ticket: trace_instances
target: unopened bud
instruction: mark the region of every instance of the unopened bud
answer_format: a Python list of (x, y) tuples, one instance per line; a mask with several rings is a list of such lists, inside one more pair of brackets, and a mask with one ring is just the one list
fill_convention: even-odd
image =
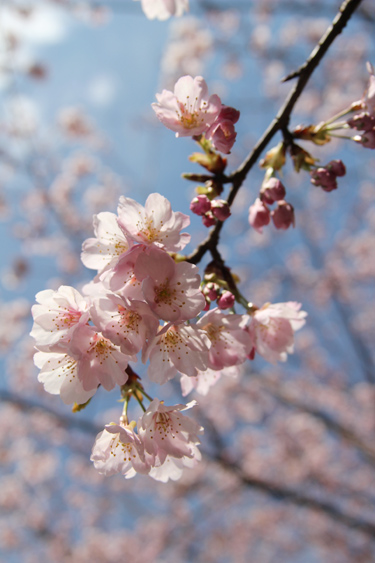
[(201, 216), (210, 211), (211, 207), (211, 203), (209, 199), (206, 195), (197, 195), (192, 201), (190, 205), (190, 210), (194, 213)]
[(275, 177), (271, 177), (263, 183), (260, 193), (260, 199), (264, 202), (268, 204), (272, 204), (276, 201), (282, 200), (285, 198), (286, 192), (285, 188), (281, 181)]
[(203, 216), (202, 217), (202, 221), (204, 225), (205, 226), (209, 228), (210, 227), (216, 224), (216, 220), (211, 211), (209, 211)]
[(234, 108), (229, 106), (225, 106), (223, 105), (220, 111), (218, 118), (220, 120), (228, 120), (232, 122), (234, 125), (238, 121), (240, 116), (240, 112)]
[(321, 167), (311, 171), (310, 176), (311, 174), (311, 183), (318, 187), (322, 187), (323, 190), (328, 192), (332, 191), (337, 188), (336, 175), (332, 172), (328, 170), (324, 167)]
[(235, 302), (235, 296), (229, 291), (225, 291), (220, 297), (218, 301), (217, 302), (218, 307), (223, 310), (227, 309), (232, 308)]
[(362, 112), (355, 115), (347, 121), (347, 124), (353, 129), (360, 131), (367, 131), (371, 130), (375, 128), (375, 117), (370, 115), (366, 112)]
[(285, 201), (278, 201), (278, 207), (274, 210), (273, 210), (271, 214), (272, 218), (274, 224), (277, 229), (284, 229), (284, 230), (288, 229), (291, 225), (295, 226), (295, 219), (294, 210), (293, 206)]
[(250, 206), (249, 211), (249, 223), (257, 232), (262, 233), (262, 227), (268, 225), (270, 221), (270, 211), (266, 205), (258, 198), (257, 198), (254, 204)]
[(340, 177), (344, 176), (346, 173), (346, 168), (344, 164), (341, 160), (334, 160), (329, 162), (326, 166), (327, 170), (335, 175), (335, 176)]
[(216, 300), (218, 296), (218, 292), (220, 288), (218, 284), (211, 282), (207, 284), (206, 285), (203, 291), (204, 295), (210, 299), (210, 301), (214, 301)]
[(221, 221), (225, 221), (231, 214), (230, 208), (227, 201), (223, 200), (214, 200), (211, 205), (212, 205), (211, 209), (214, 216)]
[(375, 149), (375, 129), (373, 130), (364, 132), (362, 135), (358, 135), (354, 137), (353, 136), (354, 142), (355, 141), (361, 144), (366, 148), (373, 149)]

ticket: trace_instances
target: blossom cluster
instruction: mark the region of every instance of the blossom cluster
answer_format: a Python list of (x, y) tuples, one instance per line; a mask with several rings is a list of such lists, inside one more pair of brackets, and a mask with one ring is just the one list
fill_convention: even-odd
[[(83, 245), (82, 260), (87, 267), (97, 271), (95, 278), (82, 289), (82, 294), (72, 287), (62, 286), (56, 291), (45, 290), (36, 294), (37, 303), (32, 309), (34, 324), (31, 334), (36, 342), (35, 364), (40, 368), (39, 380), (48, 392), (59, 395), (66, 404), (83, 405), (93, 397), (100, 385), (108, 391), (119, 385), (124, 403), (124, 410), (119, 423), (110, 423), (97, 438), (93, 451), (92, 460), (99, 471), (109, 474), (119, 471), (129, 478), (139, 471), (162, 481), (180, 476), (183, 467), (190, 465), (201, 457), (198, 449), (200, 426), (180, 413), (191, 405), (165, 406), (163, 402), (149, 397), (128, 362), (137, 362), (137, 353), (148, 366), (148, 378), (152, 383), (163, 384), (180, 374), (183, 394), (195, 387), (205, 392), (227, 369), (231, 373), (256, 352), (272, 362), (286, 359), (287, 354), (293, 351), (293, 335), (304, 323), (305, 314), (293, 303), (249, 307), (246, 314), (224, 313), (224, 309), (233, 308), (234, 296), (228, 291), (221, 295), (218, 307), (209, 310), (197, 266), (172, 258), (190, 241), (190, 236), (182, 230), (189, 225), (189, 217), (179, 212), (173, 212), (167, 199), (156, 193), (149, 196), (144, 207), (131, 198), (120, 197), (117, 214), (103, 212), (93, 217), (95, 237), (86, 240)], [(127, 408), (130, 397), (135, 397), (145, 411), (137, 423), (128, 421)], [(152, 402), (146, 410), (143, 404), (144, 396)]]
[(235, 124), (238, 120), (240, 115), (239, 111), (231, 107), (223, 105), (219, 97), (215, 94), (209, 96), (207, 84), (202, 76), (192, 77), (188, 75), (180, 78), (175, 84), (174, 92), (163, 90), (161, 94), (156, 94), (157, 103), (151, 104), (159, 120), (168, 128), (175, 132), (177, 137), (187, 136), (196, 137), (204, 134), (206, 139), (210, 141), (214, 149), (226, 154), (230, 153), (236, 139)]
[[(294, 209), (292, 205), (284, 200), (286, 193), (284, 185), (278, 178), (272, 176), (264, 180), (260, 191), (259, 196), (249, 209), (249, 223), (257, 232), (262, 233), (262, 228), (270, 223), (271, 218), (276, 229), (287, 229), (295, 223)], [(276, 202), (277, 207), (271, 211), (269, 206)]]

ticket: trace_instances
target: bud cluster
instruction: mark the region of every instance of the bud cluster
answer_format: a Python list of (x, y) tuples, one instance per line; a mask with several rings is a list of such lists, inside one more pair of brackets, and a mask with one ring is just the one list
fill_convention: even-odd
[[(157, 103), (151, 104), (159, 120), (168, 128), (176, 133), (176, 137), (185, 136), (198, 137), (203, 134), (214, 149), (225, 154), (229, 154), (234, 144), (237, 135), (234, 126), (240, 117), (240, 112), (234, 108), (223, 105), (218, 95), (208, 95), (208, 87), (203, 77), (199, 76), (194, 78), (188, 75), (182, 77), (176, 82), (173, 93), (164, 89), (161, 94), (156, 94)], [(212, 164), (210, 170), (212, 171)]]
[(200, 194), (194, 197), (190, 205), (190, 210), (194, 213), (202, 217), (202, 222), (207, 227), (213, 226), (217, 220), (224, 221), (231, 215), (230, 208), (227, 201), (220, 199), (210, 200), (208, 196), (204, 194)]
[[(262, 228), (270, 223), (271, 218), (276, 229), (288, 229), (292, 224), (294, 227), (295, 221), (294, 210), (293, 206), (285, 201), (286, 191), (284, 186), (280, 180), (274, 176), (269, 176), (269, 170), (272, 174), (272, 169), (269, 169), (260, 191), (259, 195), (254, 204), (249, 207), (249, 223), (257, 232), (262, 233)], [(271, 211), (269, 206), (277, 202), (277, 207)]]
[(311, 170), (310, 174), (311, 176), (311, 183), (317, 187), (321, 187), (324, 191), (329, 192), (333, 190), (337, 189), (337, 177), (343, 177), (346, 173), (346, 169), (344, 163), (340, 160), (329, 161), (329, 163), (323, 167), (317, 167)]

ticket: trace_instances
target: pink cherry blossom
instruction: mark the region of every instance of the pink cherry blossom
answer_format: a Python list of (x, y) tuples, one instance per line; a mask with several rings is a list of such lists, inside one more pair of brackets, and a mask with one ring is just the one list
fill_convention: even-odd
[(182, 213), (172, 211), (170, 202), (164, 197), (156, 192), (148, 196), (144, 207), (131, 198), (120, 197), (118, 209), (118, 225), (130, 239), (148, 246), (155, 245), (168, 251), (177, 252), (183, 249), (190, 242), (190, 234), (179, 232), (190, 224), (190, 218), (186, 215)]
[(143, 356), (143, 362), (150, 360), (150, 365), (148, 371), (148, 375), (151, 380), (157, 383), (162, 384), (175, 376), (178, 371), (189, 376), (196, 376), (199, 370), (205, 370), (207, 366), (210, 342), (204, 330), (200, 330), (194, 325), (173, 325), (167, 324), (160, 331), (158, 335), (151, 341), (145, 349)]
[(79, 404), (83, 404), (89, 400), (96, 392), (98, 385), (97, 383), (89, 389), (84, 389), (83, 384), (78, 376), (78, 361), (67, 354), (61, 353), (56, 353), (37, 351), (34, 356), (34, 363), (40, 370), (37, 380), (43, 383), (45, 391), (55, 395), (59, 394), (62, 400), (65, 404), (71, 404), (75, 402)]
[(209, 359), (207, 367), (216, 370), (231, 366), (239, 365), (245, 361), (251, 349), (251, 339), (248, 333), (244, 329), (246, 322), (246, 316), (234, 314), (226, 315), (217, 308), (207, 312), (197, 323), (196, 326), (205, 331), (211, 342), (211, 347), (208, 355)]
[(192, 458), (196, 455), (196, 447), (200, 442), (198, 435), (202, 433), (203, 429), (197, 422), (180, 413), (196, 405), (195, 400), (186, 405), (179, 404), (171, 406), (164, 405), (165, 402), (154, 399), (138, 422), (138, 434), (144, 445), (145, 450), (152, 461), (152, 465), (156, 467), (163, 464), (168, 456), (180, 459), (185, 457)]
[(253, 349), (267, 360), (272, 363), (279, 361), (286, 361), (288, 353), (293, 353), (294, 349), (294, 332), (300, 329), (305, 323), (306, 312), (300, 310), (301, 304), (293, 302), (285, 302), (287, 303), (266, 304), (255, 312), (249, 319), (248, 324), (248, 330), (253, 342)]
[(152, 20), (153, 19), (165, 20), (172, 16), (179, 17), (180, 16), (189, 9), (189, 0), (141, 0), (142, 9), (147, 18)]
[(220, 98), (216, 95), (208, 96), (208, 87), (203, 77), (199, 76), (193, 78), (188, 75), (180, 78), (175, 85), (174, 92), (163, 90), (161, 94), (155, 94), (158, 102), (151, 104), (160, 121), (168, 128), (176, 132), (176, 137), (183, 136), (196, 136), (201, 134), (208, 130), (220, 113), (221, 105)]
[(114, 267), (105, 272), (100, 276), (103, 286), (114, 292), (118, 292), (130, 299), (143, 300), (143, 295), (141, 289), (141, 283), (135, 276), (134, 270), (135, 264), (138, 258), (147, 249), (142, 245), (136, 245), (128, 252), (122, 256)]
[(119, 227), (117, 221), (117, 215), (107, 212), (104, 212), (94, 215), (93, 222), (95, 237), (87, 239), (83, 244), (81, 258), (84, 265), (88, 268), (97, 270), (100, 272), (108, 266), (113, 267), (117, 262), (120, 256), (127, 252), (131, 248), (132, 243), (125, 235)]
[(89, 319), (88, 304), (87, 300), (75, 289), (69, 286), (60, 286), (57, 291), (49, 290), (40, 291), (36, 296), (37, 304), (33, 305), (32, 309), (32, 313), (34, 320), (34, 324), (30, 334), (36, 341), (36, 345), (39, 350), (50, 351), (64, 351), (69, 343), (74, 329), (79, 324), (86, 324)]
[(103, 337), (101, 333), (96, 331), (95, 327), (87, 326), (78, 326), (75, 330), (69, 350), (69, 352), (77, 361), (78, 376), (82, 384), (85, 391), (89, 391), (100, 384), (108, 391), (112, 389), (117, 385), (122, 385), (127, 381), (128, 377), (125, 371), (129, 360), (134, 360), (135, 358), (125, 355), (121, 352), (119, 347), (114, 345), (111, 341)]
[(175, 263), (167, 253), (159, 249), (153, 248), (139, 256), (135, 265), (135, 275), (138, 280), (143, 280), (142, 289), (145, 298), (150, 307), (159, 318), (168, 321), (186, 320), (194, 318), (205, 307), (205, 300), (200, 290), (200, 278), (197, 267), (187, 262)]
[(166, 483), (169, 479), (176, 481), (180, 479), (185, 467), (190, 468), (194, 467), (201, 459), (201, 454), (197, 446), (191, 443), (190, 445), (192, 454), (192, 457), (184, 456), (180, 458), (175, 458), (169, 455), (165, 459), (164, 463), (158, 466), (152, 467), (148, 475), (158, 481)]
[(146, 463), (143, 445), (140, 439), (134, 431), (132, 425), (126, 425), (120, 422), (120, 424), (113, 423), (106, 425), (104, 430), (97, 435), (90, 459), (99, 473), (109, 476), (118, 473), (122, 473), (127, 479), (136, 475), (136, 473), (147, 474), (151, 467)]
[(93, 300), (92, 306), (90, 310), (92, 320), (104, 336), (120, 347), (121, 351), (127, 355), (137, 354), (145, 344), (146, 340), (153, 338), (156, 333), (159, 326), (159, 322), (147, 304), (141, 301), (134, 300), (130, 301), (117, 295), (108, 295)]

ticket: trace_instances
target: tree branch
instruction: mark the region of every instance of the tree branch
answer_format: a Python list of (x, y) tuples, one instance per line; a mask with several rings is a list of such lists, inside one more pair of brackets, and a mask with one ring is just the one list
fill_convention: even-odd
[[(304, 64), (296, 71), (284, 79), (284, 81), (298, 76), (298, 81), (287, 97), (283, 105), (269, 126), (255, 146), (245, 161), (241, 164), (239, 168), (228, 177), (228, 183), (232, 183), (228, 198), (228, 203), (231, 206), (248, 173), (259, 158), (265, 148), (278, 131), (285, 130), (288, 126), (290, 116), (310, 77), (319, 64), (331, 45), (335, 39), (342, 31), (347, 24), (351, 16), (360, 4), (362, 0), (345, 0), (342, 4), (332, 23)], [(207, 238), (195, 250), (186, 260), (191, 263), (195, 264), (199, 263), (207, 251), (212, 252), (218, 245), (223, 222), (218, 222)]]

